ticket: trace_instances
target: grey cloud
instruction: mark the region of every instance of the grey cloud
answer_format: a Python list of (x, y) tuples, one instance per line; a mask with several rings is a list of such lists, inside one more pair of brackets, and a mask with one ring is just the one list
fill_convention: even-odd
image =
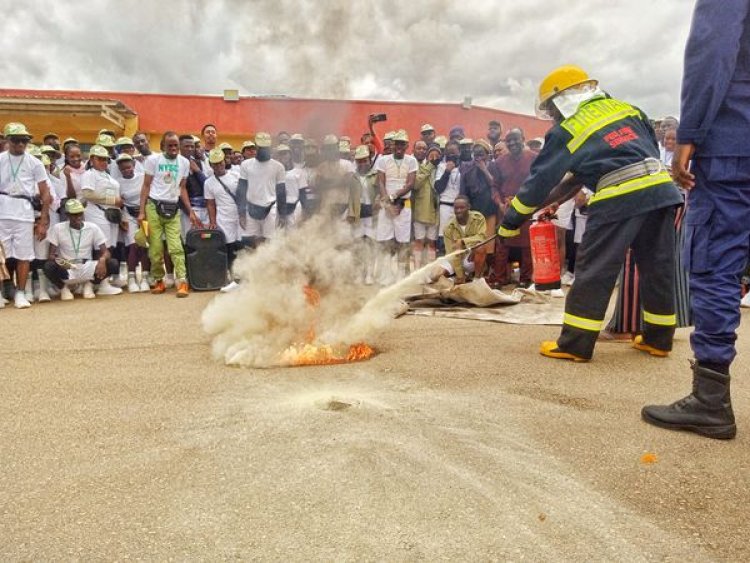
[(678, 112), (682, 56), (692, 5), (681, 0), (613, 2), (609, 0), (494, 2), (479, 0), (441, 1), (263, 0), (214, 0), (207, 2), (107, 0), (85, 3), (42, 0), (26, 3), (0, 0), (5, 31), (0, 37), (0, 86), (15, 88), (84, 89), (216, 94), (226, 87), (239, 87), (244, 95), (272, 94), (305, 97), (345, 97), (439, 101), (459, 101), (471, 95), (475, 103), (532, 114), (537, 82), (553, 67), (567, 63), (578, 63), (600, 79), (604, 88), (657, 116)]

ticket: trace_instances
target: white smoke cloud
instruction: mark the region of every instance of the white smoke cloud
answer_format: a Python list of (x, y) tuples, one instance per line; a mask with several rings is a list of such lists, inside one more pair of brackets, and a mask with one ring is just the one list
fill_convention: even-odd
[(555, 65), (576, 62), (598, 77), (607, 91), (638, 105), (654, 116), (678, 112), (683, 50), (692, 6), (680, 0), (613, 2), (609, 0), (575, 0), (553, 3), (541, 0), (507, 2), (428, 0), (354, 2), (350, 0), (214, 0), (207, 2), (104, 0), (86, 4), (48, 0), (25, 2), (0, 0), (4, 23), (0, 41), (0, 86), (9, 88), (84, 89), (217, 94), (225, 88), (240, 87), (243, 95), (277, 94), (282, 96), (457, 101), (472, 95), (474, 103), (532, 114), (536, 83)]

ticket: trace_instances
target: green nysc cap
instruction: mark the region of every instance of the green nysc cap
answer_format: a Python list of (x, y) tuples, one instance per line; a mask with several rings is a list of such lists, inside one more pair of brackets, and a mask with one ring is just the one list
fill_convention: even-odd
[(65, 210), (68, 215), (74, 214), (79, 214), (84, 212), (84, 205), (77, 199), (69, 199), (65, 204)]

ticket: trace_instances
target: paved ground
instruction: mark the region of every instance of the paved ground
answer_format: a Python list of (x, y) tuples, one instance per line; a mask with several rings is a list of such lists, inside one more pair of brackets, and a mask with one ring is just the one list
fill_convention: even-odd
[[(192, 294), (188, 300), (142, 295), (36, 306), (29, 311), (0, 310), (3, 347), (0, 375), (0, 559), (119, 559), (434, 560), (749, 560), (750, 384), (747, 377), (750, 334), (741, 335), (734, 390), (740, 435), (728, 444), (659, 430), (639, 422), (639, 409), (644, 402), (675, 399), (688, 389), (687, 332), (681, 332), (674, 355), (665, 360), (647, 358), (618, 343), (601, 346), (595, 361), (587, 365), (559, 364), (536, 355), (537, 341), (557, 335), (557, 329), (405, 316), (372, 342), (382, 353), (364, 364), (315, 368), (239, 370), (212, 363), (198, 317), (211, 295)], [(655, 464), (640, 463), (643, 453), (656, 453)]]

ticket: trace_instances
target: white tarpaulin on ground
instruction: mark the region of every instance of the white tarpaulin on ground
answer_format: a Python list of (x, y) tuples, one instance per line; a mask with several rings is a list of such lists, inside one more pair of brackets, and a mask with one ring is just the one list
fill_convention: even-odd
[(516, 289), (510, 294), (491, 289), (483, 279), (460, 285), (455, 285), (449, 280), (443, 278), (436, 284), (425, 286), (421, 294), (408, 296), (406, 300), (409, 306), (409, 314), (415, 315), (501, 322), (514, 324), (561, 325), (564, 311), (564, 299), (554, 298), (532, 291)]

